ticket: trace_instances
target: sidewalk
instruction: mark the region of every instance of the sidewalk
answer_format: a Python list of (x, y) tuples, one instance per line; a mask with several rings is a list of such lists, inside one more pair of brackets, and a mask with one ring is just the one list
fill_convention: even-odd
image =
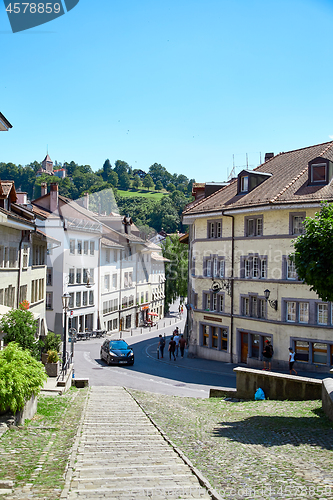
[(127, 391), (119, 387), (92, 387), (86, 405), (73, 448), (64, 489), (61, 496), (62, 500), (99, 500), (107, 498), (118, 500), (164, 500), (168, 498), (207, 500), (211, 498), (206, 489), (201, 486), (198, 479), (191, 469), (191, 465), (185, 462), (146, 415)]

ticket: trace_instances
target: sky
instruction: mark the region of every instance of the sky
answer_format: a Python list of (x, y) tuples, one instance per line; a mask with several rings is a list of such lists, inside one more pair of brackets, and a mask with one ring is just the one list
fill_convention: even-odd
[(267, 151), (277, 153), (332, 140), (333, 124), (331, 115), (333, 80), (332, 50), (333, 0), (94, 0), (80, 0), (78, 5), (61, 17), (41, 26), (12, 34), (4, 3), (0, 0), (0, 110), (14, 127), (0, 134), (0, 161), (25, 165), (35, 160), (42, 161), (48, 151), (52, 160), (89, 164), (96, 171), (108, 157), (113, 165), (117, 158), (146, 171), (155, 162), (162, 164), (170, 173), (184, 174), (198, 182), (226, 181), (234, 164), (238, 173), (242, 167), (256, 168)]

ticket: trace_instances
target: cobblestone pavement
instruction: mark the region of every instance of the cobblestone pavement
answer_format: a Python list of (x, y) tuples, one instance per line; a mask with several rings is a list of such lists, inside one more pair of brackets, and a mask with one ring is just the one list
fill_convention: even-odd
[(73, 500), (77, 499), (86, 500), (112, 499), (123, 500), (144, 500), (150, 499), (163, 500), (168, 498), (189, 499), (210, 499), (206, 489), (200, 486), (198, 479), (165, 439), (125, 389), (118, 387), (92, 387), (78, 432), (67, 474), (66, 484), (60, 499)]
[(223, 499), (234, 500), (241, 500), (329, 499), (333, 499), (333, 425), (322, 412), (321, 401), (264, 401), (260, 402), (216, 399), (203, 400), (191, 398), (170, 397), (144, 392), (130, 391), (144, 409), (205, 476)]

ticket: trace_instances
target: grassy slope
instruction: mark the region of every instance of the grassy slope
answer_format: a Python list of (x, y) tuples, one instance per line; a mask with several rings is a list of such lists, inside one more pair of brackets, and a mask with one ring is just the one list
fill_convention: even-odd
[(142, 197), (154, 200), (160, 200), (166, 195), (170, 193), (158, 191), (154, 191), (140, 190), (136, 191), (130, 190), (132, 191), (127, 191), (119, 190), (119, 188), (117, 192), (119, 196), (128, 198), (135, 197)]

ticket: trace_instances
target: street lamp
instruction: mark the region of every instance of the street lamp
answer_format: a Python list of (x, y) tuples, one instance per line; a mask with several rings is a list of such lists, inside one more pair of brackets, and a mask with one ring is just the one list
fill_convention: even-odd
[(277, 311), (278, 307), (278, 300), (269, 300), (270, 295), (270, 291), (271, 290), (267, 289), (264, 291), (264, 295), (266, 302), (268, 302), (271, 307)]
[(66, 350), (67, 330), (67, 312), (69, 304), (70, 296), (70, 295), (67, 291), (62, 297), (63, 306), (64, 312), (64, 328), (63, 347), (63, 365), (62, 369), (64, 370), (66, 362)]

